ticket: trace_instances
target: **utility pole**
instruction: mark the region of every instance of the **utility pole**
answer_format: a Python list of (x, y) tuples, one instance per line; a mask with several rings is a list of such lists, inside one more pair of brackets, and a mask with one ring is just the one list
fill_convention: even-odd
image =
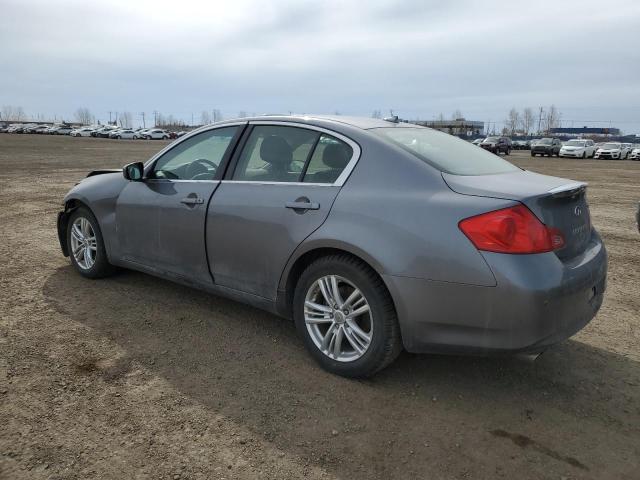
[(544, 108), (540, 106), (539, 110), (538, 129), (538, 134), (542, 133), (541, 132), (542, 117), (544, 112)]
[(142, 118), (143, 124), (143, 128), (146, 128), (145, 121), (145, 112), (141, 112), (140, 114)]
[(158, 111), (154, 110), (153, 112), (154, 116), (154, 126), (157, 126), (157, 121)]
[(107, 112), (109, 113), (109, 124), (111, 124), (112, 118), (112, 113), (111, 111)]

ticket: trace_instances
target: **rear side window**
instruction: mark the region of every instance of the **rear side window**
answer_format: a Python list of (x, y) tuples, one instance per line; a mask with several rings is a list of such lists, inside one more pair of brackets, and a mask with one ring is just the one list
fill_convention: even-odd
[(267, 125), (258, 125), (253, 128), (241, 153), (231, 178), (238, 181), (273, 182), (297, 182), (331, 184), (335, 182), (343, 172), (353, 156), (353, 147), (331, 135), (314, 130), (298, 127)]
[(314, 151), (307, 168), (303, 181), (311, 183), (334, 183), (346, 167), (353, 155), (353, 149), (344, 142), (324, 133), (320, 138)]
[(283, 126), (270, 126), (264, 125), (254, 127), (240, 156), (232, 178), (234, 180), (264, 182), (299, 182), (305, 165), (320, 135), (319, 132), (302, 128)]
[(458, 175), (483, 175), (504, 173), (521, 170), (519, 168), (498, 156), (483, 149), (478, 148), (470, 143), (442, 132), (426, 128), (392, 127), (390, 128), (378, 128), (370, 130), (384, 139), (396, 145), (443, 172)]

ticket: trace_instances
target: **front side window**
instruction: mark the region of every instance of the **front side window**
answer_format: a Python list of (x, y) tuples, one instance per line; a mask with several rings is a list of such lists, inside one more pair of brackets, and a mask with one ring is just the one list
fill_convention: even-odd
[(427, 128), (397, 127), (374, 128), (369, 130), (443, 172), (458, 175), (482, 175), (512, 172), (521, 170), (502, 158), (451, 135)]
[(315, 131), (296, 127), (263, 125), (259, 125), (254, 127), (238, 160), (232, 179), (242, 181), (271, 182), (299, 182), (304, 168), (321, 134)]
[(195, 180), (213, 180), (217, 170), (237, 131), (238, 126), (231, 126), (203, 132), (183, 141), (160, 157), (155, 163), (151, 178), (166, 179)]

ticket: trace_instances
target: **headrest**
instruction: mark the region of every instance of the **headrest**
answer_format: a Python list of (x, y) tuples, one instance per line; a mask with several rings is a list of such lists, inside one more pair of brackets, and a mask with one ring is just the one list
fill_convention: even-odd
[(350, 159), (350, 154), (347, 147), (342, 144), (331, 144), (326, 146), (323, 152), (323, 163), (329, 167), (335, 169), (341, 169), (345, 167)]
[(262, 160), (272, 165), (288, 168), (292, 161), (292, 150), (290, 146), (283, 137), (276, 135), (272, 135), (263, 139), (260, 149), (260, 156)]

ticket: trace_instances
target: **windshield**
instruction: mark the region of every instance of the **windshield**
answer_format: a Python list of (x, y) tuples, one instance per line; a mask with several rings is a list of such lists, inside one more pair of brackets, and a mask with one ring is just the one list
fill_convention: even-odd
[(607, 149), (619, 149), (621, 148), (621, 144), (617, 143), (606, 143), (600, 148)]
[(567, 146), (572, 146), (581, 147), (585, 146), (586, 141), (585, 143), (584, 141), (572, 140), (573, 141), (569, 141), (564, 145)]
[(370, 131), (396, 145), (443, 172), (458, 175), (485, 175), (512, 172), (520, 169), (498, 156), (477, 147), (463, 140), (445, 133), (425, 128), (397, 128), (377, 128)]
[(548, 145), (552, 144), (552, 139), (546, 138), (540, 139), (542, 140), (537, 141), (537, 144), (544, 145)]
[(491, 143), (489, 142), (494, 143), (498, 142), (499, 138), (497, 137), (488, 137), (482, 142)]

